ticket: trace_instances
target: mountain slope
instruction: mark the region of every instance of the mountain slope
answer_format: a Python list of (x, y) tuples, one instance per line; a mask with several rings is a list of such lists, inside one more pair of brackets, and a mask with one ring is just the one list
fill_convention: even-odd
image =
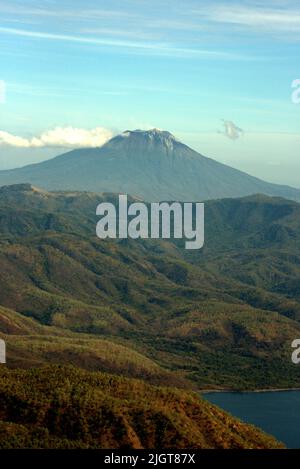
[(150, 131), (127, 131), (115, 137), (100, 148), (75, 150), (59, 156), (48, 161), (14, 170), (0, 171), (0, 185), (23, 183), (30, 183), (48, 190), (69, 190), (103, 192), (125, 193), (142, 198), (149, 201), (165, 200), (196, 201), (228, 197), (239, 197), (259, 193), (274, 196), (280, 196), (300, 201), (300, 190), (289, 187), (268, 183), (201, 155), (179, 141), (168, 132), (154, 129)]
[(165, 448), (188, 449), (205, 448), (234, 449), (253, 448), (260, 449), (285, 447), (272, 437), (251, 425), (244, 424), (218, 408), (201, 399), (195, 394), (170, 388), (154, 387), (137, 380), (122, 378), (102, 373), (90, 373), (70, 367), (48, 366), (43, 368), (26, 371), (0, 369), (0, 449), (15, 448), (136, 448)]
[(0, 304), (8, 310), (12, 322), (19, 322), (21, 317), (30, 317), (34, 322), (32, 337), (25, 337), (5, 319), (0, 322), (0, 329), (8, 342), (8, 366), (28, 366), (28, 362), (40, 364), (47, 362), (70, 363), (93, 370), (106, 369), (118, 374), (123, 372), (105, 353), (105, 340), (109, 340), (107, 351), (129, 357), (122, 365), (130, 377), (146, 377), (149, 381), (162, 383), (171, 378), (183, 383), (188, 381), (199, 388), (226, 387), (239, 389), (300, 386), (300, 369), (291, 363), (291, 341), (300, 335), (300, 297), (298, 287), (300, 280), (300, 204), (291, 201), (263, 196), (206, 202), (206, 243), (202, 250), (192, 253), (182, 248), (182, 241), (142, 240), (99, 240), (95, 234), (95, 207), (102, 200), (116, 201), (117, 195), (107, 194), (46, 192), (24, 185), (0, 188)]
[(99, 370), (130, 377), (139, 378), (154, 384), (169, 385), (180, 387), (190, 387), (190, 383), (180, 377), (178, 373), (173, 373), (161, 367), (152, 360), (134, 350), (129, 346), (125, 346), (103, 337), (98, 337), (94, 334), (75, 333), (65, 328), (54, 326), (47, 326), (16, 312), (0, 306), (0, 338), (5, 340), (7, 347), (7, 366), (13, 368), (19, 367), (27, 369), (34, 366), (39, 367), (45, 364), (58, 363), (72, 364), (90, 370)]

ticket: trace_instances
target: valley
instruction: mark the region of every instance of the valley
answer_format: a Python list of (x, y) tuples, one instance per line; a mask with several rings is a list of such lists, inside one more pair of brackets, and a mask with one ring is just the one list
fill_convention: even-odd
[(1, 314), (1, 336), (7, 341), (8, 367), (26, 367), (47, 362), (74, 364), (90, 370), (105, 370), (148, 379), (152, 383), (167, 383), (171, 379), (180, 386), (198, 389), (214, 388), (249, 389), (299, 386), (300, 371), (291, 361), (291, 343), (300, 333), (299, 317), (300, 309), (299, 298), (295, 289), (300, 272), (298, 267), (300, 208), (296, 202), (262, 196), (206, 202), (206, 242), (203, 250), (190, 252), (184, 249), (181, 240), (99, 240), (95, 234), (95, 208), (100, 201), (109, 200), (117, 203), (117, 195), (86, 193), (51, 193), (22, 185), (0, 188), (1, 235), (0, 252), (1, 267), (0, 282), (0, 302), (5, 313)]

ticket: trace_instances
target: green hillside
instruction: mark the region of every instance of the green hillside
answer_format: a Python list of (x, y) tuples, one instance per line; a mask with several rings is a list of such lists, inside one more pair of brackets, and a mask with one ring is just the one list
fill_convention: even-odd
[(136, 448), (174, 448), (178, 449), (215, 448), (221, 449), (234, 448), (255, 448), (260, 449), (284, 447), (274, 439), (251, 425), (244, 424), (200, 398), (196, 394), (165, 387), (153, 387), (140, 381), (102, 373), (90, 373), (70, 367), (48, 366), (28, 371), (11, 371), (0, 367), (0, 449), (17, 448)]
[[(191, 385), (196, 388), (219, 387), (242, 389), (300, 386), (300, 370), (291, 363), (291, 341), (300, 335), (300, 305), (297, 287), (300, 279), (300, 205), (290, 201), (262, 196), (207, 202), (206, 207), (206, 242), (203, 250), (190, 252), (182, 248), (182, 242), (118, 240), (97, 240), (95, 233), (95, 208), (101, 200), (117, 200), (117, 195), (82, 193), (49, 193), (24, 185), (0, 189), (0, 303), (7, 313), (0, 313), (0, 329), (8, 344), (8, 367), (27, 366), (48, 362), (73, 364), (92, 370), (103, 370), (135, 377), (145, 377), (153, 383), (166, 383), (172, 375), (172, 383), (182, 386)], [(110, 359), (116, 355), (129, 358), (127, 365), (120, 359)], [(108, 343), (110, 348), (119, 352), (107, 353), (102, 357)], [(22, 327), (8, 326), (9, 321), (22, 323)]]

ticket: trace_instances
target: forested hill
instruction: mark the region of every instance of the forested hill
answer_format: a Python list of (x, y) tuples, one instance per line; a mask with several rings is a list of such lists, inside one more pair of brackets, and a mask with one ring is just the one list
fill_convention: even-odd
[(153, 383), (171, 383), (181, 386), (245, 389), (272, 387), (298, 387), (300, 383), (300, 369), (291, 363), (291, 341), (300, 336), (300, 206), (296, 202), (262, 196), (212, 201), (205, 203), (205, 244), (202, 250), (191, 252), (184, 249), (181, 240), (177, 242), (158, 240), (99, 240), (95, 233), (96, 221), (95, 208), (100, 201), (117, 201), (117, 195), (84, 193), (50, 193), (26, 185), (1, 188), (0, 193), (0, 306), (0, 335), (6, 339), (8, 348), (8, 367), (26, 367), (48, 363), (72, 363), (87, 369), (100, 370), (146, 379)]

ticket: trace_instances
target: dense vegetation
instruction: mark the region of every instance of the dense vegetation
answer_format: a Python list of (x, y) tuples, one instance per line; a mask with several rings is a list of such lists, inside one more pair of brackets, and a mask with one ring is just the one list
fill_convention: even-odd
[(252, 426), (244, 424), (200, 398), (196, 394), (168, 388), (150, 386), (141, 381), (100, 373), (91, 373), (71, 367), (47, 366), (27, 371), (0, 369), (0, 448), (177, 448), (279, 448), (284, 447), (274, 439)]
[(85, 193), (48, 193), (23, 185), (0, 189), (0, 306), (0, 336), (6, 339), (8, 346), (8, 367), (27, 367), (49, 363), (71, 363), (90, 370), (101, 370), (133, 377), (139, 377), (156, 384), (170, 383), (182, 387), (206, 388), (215, 387), (244, 389), (255, 388), (300, 386), (300, 369), (291, 363), (291, 341), (300, 335), (300, 205), (290, 201), (262, 196), (215, 201), (206, 203), (206, 245), (200, 252), (183, 250), (181, 242), (124, 240), (120, 241), (100, 240), (95, 237), (95, 207), (101, 200), (116, 200), (117, 196)]
[(183, 249), (181, 241), (101, 241), (95, 237), (95, 208), (100, 201), (117, 199), (117, 195), (81, 193), (49, 193), (24, 185), (0, 189), (0, 337), (7, 341), (7, 366), (0, 367), (0, 447), (7, 448), (125, 448), (182, 447), (197, 448), (258, 448), (281, 447), (278, 443), (255, 428), (239, 422), (189, 391), (215, 387), (241, 389), (300, 386), (300, 369), (291, 363), (291, 341), (300, 335), (300, 205), (294, 202), (262, 196), (215, 201), (206, 204), (206, 243), (202, 251), (190, 252)]

